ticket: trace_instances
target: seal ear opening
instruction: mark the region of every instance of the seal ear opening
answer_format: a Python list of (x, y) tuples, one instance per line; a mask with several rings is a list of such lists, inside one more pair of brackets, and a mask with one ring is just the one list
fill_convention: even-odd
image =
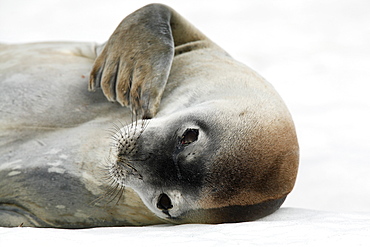
[(167, 211), (172, 208), (173, 208), (173, 206), (170, 198), (166, 194), (162, 193), (158, 198), (157, 207), (158, 209)]

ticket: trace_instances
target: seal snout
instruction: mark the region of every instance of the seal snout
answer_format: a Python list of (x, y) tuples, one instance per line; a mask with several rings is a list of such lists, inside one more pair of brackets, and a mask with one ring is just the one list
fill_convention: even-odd
[(143, 178), (142, 174), (138, 171), (134, 161), (143, 157), (137, 157), (138, 153), (137, 141), (141, 136), (145, 129), (149, 121), (137, 121), (121, 128), (115, 125), (115, 132), (112, 138), (113, 142), (111, 146), (110, 154), (108, 158), (109, 164), (109, 176), (113, 178), (113, 180), (120, 184), (124, 184), (127, 185), (128, 178), (132, 178), (142, 180)]
[(136, 121), (132, 123), (121, 128), (117, 126), (114, 127), (114, 133), (112, 137), (111, 137), (113, 141), (112, 146), (113, 150), (117, 157), (121, 156), (122, 157), (129, 157), (133, 156), (138, 153), (137, 142), (145, 130), (149, 122), (149, 121), (145, 120), (140, 121)]

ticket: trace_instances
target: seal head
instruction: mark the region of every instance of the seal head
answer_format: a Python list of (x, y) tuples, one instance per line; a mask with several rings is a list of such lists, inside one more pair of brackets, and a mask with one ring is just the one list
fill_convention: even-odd
[[(110, 158), (111, 164), (111, 175), (116, 182), (133, 188), (140, 196), (148, 208), (161, 218), (174, 223), (215, 223), (249, 221), (265, 216), (277, 210), (293, 187), (295, 181), (296, 167), (298, 160), (298, 148), (294, 132), (294, 127), (290, 122), (282, 121), (279, 116), (263, 115), (262, 111), (248, 109), (244, 111), (230, 110), (228, 106), (232, 101), (225, 102), (221, 100), (187, 109), (173, 115), (135, 123), (136, 127), (132, 125), (121, 129), (116, 135)], [(261, 118), (270, 119), (262, 122)]]

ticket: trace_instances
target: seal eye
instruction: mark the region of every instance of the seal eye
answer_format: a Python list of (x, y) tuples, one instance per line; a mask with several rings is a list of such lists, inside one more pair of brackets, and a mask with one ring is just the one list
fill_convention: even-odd
[(166, 210), (166, 211), (172, 208), (173, 206), (171, 202), (171, 199), (164, 193), (159, 196), (157, 204), (157, 208), (161, 210)]
[(181, 144), (186, 145), (187, 145), (198, 140), (199, 130), (197, 129), (187, 129), (184, 133), (181, 138)]

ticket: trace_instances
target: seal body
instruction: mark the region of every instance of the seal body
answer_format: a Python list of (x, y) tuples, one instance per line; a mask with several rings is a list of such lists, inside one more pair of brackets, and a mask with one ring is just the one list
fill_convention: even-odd
[(0, 222), (2, 226), (17, 226), (21, 224), (28, 226), (76, 228), (98, 226), (150, 224), (161, 222), (148, 211), (139, 198), (127, 187), (121, 200), (104, 195), (111, 189), (104, 172), (104, 168), (111, 141), (109, 132), (114, 123), (131, 121), (130, 111), (106, 101), (104, 95), (87, 92), (88, 75), (95, 57), (95, 45), (87, 43), (40, 43), (21, 45), (1, 45), (1, 88), (0, 175)]
[[(254, 220), (269, 214), (278, 209), (294, 185), (298, 164), (298, 146), (293, 122), (285, 104), (270, 84), (248, 67), (236, 61), (169, 7), (156, 4), (147, 6), (126, 17), (104, 46), (91, 43), (42, 43), (0, 46), (0, 81), (2, 89), (0, 93), (0, 226), (16, 226), (22, 224), (26, 226), (76, 228), (99, 226), (140, 225), (158, 224), (162, 222), (183, 223), (216, 223)], [(117, 104), (107, 102), (107, 99), (129, 107), (124, 108)]]

